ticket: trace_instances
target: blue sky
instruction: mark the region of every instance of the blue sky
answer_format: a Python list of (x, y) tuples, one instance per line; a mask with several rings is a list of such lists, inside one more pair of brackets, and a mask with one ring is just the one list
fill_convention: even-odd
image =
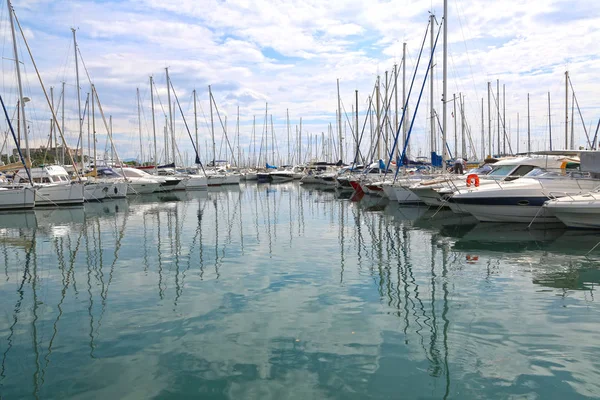
[[(189, 125), (193, 129), (192, 89), (198, 90), (200, 156), (206, 161), (206, 141), (210, 138), (208, 92), (209, 83), (222, 116), (228, 115), (228, 133), (233, 135), (238, 105), (240, 109), (240, 147), (247, 153), (252, 136), (252, 120), (256, 116), (257, 149), (260, 145), (266, 101), (272, 114), (279, 153), (284, 162), (287, 157), (286, 112), (289, 108), (292, 135), (303, 117), (303, 138), (328, 132), (330, 122), (335, 130), (336, 81), (339, 77), (343, 105), (349, 114), (354, 103), (354, 90), (359, 90), (360, 127), (377, 75), (383, 76), (401, 61), (403, 41), (408, 46), (407, 75), (411, 77), (430, 11), (442, 22), (442, 1), (428, 2), (396, 1), (368, 2), (353, 0), (328, 4), (320, 1), (205, 1), (183, 0), (172, 2), (153, 0), (99, 1), (73, 1), (27, 0), (13, 2), (47, 86), (54, 86), (59, 94), (62, 81), (66, 82), (65, 118), (68, 142), (75, 145), (77, 133), (74, 55), (70, 28), (75, 26), (83, 60), (99, 93), (105, 113), (113, 115), (113, 129), (121, 157), (127, 158), (139, 155), (136, 88), (140, 89), (143, 110), (142, 123), (143, 152), (147, 153), (152, 134), (148, 77), (153, 74), (160, 97), (156, 99), (157, 136), (162, 139), (167, 100), (164, 70), (167, 66)], [(481, 98), (485, 97), (485, 131), (487, 136), (487, 81), (495, 90), (497, 78), (506, 86), (506, 118), (516, 151), (517, 112), (519, 116), (521, 151), (525, 149), (527, 92), (531, 98), (531, 123), (534, 150), (548, 147), (547, 92), (551, 92), (553, 144), (564, 143), (564, 70), (569, 70), (585, 123), (593, 136), (600, 109), (597, 105), (599, 66), (600, 6), (588, 1), (483, 1), (449, 0), (449, 97), (461, 91), (465, 97), (465, 112), (476, 150), (480, 158)], [(25, 60), (26, 94), (32, 97), (29, 119), (33, 144), (47, 142), (49, 113), (41, 95), (29, 60)], [(3, 95), (9, 104), (15, 104), (14, 69), (5, 3), (1, 9)], [(429, 153), (428, 96), (423, 97), (410, 143), (414, 155)], [(434, 59), (434, 107), (442, 118), (441, 39)], [(190, 143), (181, 116), (177, 112), (175, 132), (180, 152), (192, 158)], [(576, 114), (575, 133), (577, 146), (586, 144), (581, 121)], [(454, 151), (454, 120), (448, 120), (449, 147)], [(427, 59), (423, 60), (414, 86), (420, 88)], [(81, 83), (83, 102), (90, 86), (82, 71)], [(221, 147), (222, 128), (216, 124), (217, 148)], [(349, 149), (352, 145), (349, 126), (344, 125)], [(414, 109), (416, 96), (409, 102), (409, 110)], [(100, 134), (101, 148), (106, 140)], [(495, 114), (491, 125), (496, 126)]]

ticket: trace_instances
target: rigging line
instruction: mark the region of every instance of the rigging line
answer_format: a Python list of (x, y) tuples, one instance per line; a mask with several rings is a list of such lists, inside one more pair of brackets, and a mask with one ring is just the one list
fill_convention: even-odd
[[(406, 100), (402, 108), (403, 110), (399, 125), (394, 139), (394, 143), (391, 150), (391, 155), (395, 152), (401, 129), (405, 118), (407, 106), (409, 102), (413, 87), (417, 74), (422, 54), (428, 34), (428, 30), (432, 21), (429, 19), (425, 32), (416, 65), (414, 74), (413, 75)], [(420, 95), (413, 115), (413, 119), (404, 144), (403, 147), (402, 157), (399, 164), (397, 162), (397, 169), (394, 178), (394, 182), (396, 180), (400, 165), (404, 163), (404, 158), (406, 154), (407, 145), (409, 141), (410, 134), (418, 111), (418, 107), (420, 100)], [(425, 80), (428, 75), (428, 71), (431, 67), (433, 55), (435, 49), (435, 45), (431, 52), (431, 54), (428, 69), (425, 74)], [(391, 160), (388, 160), (386, 167), (386, 174), (390, 166)], [(438, 28), (438, 37), (440, 31)], [(436, 39), (436, 45), (437, 43), (437, 37)]]
[(473, 70), (468, 48), (464, 33), (463, 27), (462, 20), (460, 16), (462, 9), (459, 0), (454, 0), (457, 5), (458, 10), (457, 15), (459, 22), (459, 24), (464, 45), (471, 76), (471, 80), (473, 84), (474, 90), (475, 88), (476, 98), (479, 99), (480, 98), (474, 78)]
[(592, 143), (590, 142), (590, 138), (581, 112), (575, 92), (570, 76), (568, 76), (569, 83), (573, 94), (573, 98), (575, 99), (575, 103), (577, 107), (578, 111), (584, 130), (589, 147), (592, 148)]

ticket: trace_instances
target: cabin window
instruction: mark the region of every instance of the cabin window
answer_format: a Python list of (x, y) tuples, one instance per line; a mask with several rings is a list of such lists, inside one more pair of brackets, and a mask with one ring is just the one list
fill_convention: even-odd
[(523, 176), (530, 172), (535, 168), (534, 166), (526, 165), (521, 165), (514, 171), (509, 175), (512, 176)]
[(42, 183), (52, 183), (52, 182), (49, 177), (43, 177), (42, 179)]
[(506, 176), (513, 170), (515, 166), (513, 165), (505, 165), (503, 166), (498, 166), (493, 169), (488, 175), (491, 176)]

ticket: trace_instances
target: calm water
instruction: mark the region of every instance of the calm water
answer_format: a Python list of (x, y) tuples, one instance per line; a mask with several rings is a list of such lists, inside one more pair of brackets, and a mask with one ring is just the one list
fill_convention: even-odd
[(600, 235), (554, 229), (527, 231), (521, 227), (494, 224), (484, 225), (442, 211), (436, 215), (421, 208), (403, 208), (367, 197), (358, 202), (339, 198), (335, 193), (308, 189), (294, 184), (255, 186), (206, 193), (153, 196), (66, 209), (0, 215), (0, 395), (1, 399), (42, 398), (113, 398), (283, 399), (514, 398), (569, 399), (600, 397), (600, 307), (596, 298), (600, 249), (585, 255), (600, 239)]

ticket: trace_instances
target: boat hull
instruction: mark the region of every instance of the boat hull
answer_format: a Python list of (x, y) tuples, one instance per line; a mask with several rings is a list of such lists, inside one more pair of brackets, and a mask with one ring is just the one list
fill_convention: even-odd
[(30, 187), (22, 187), (20, 188), (6, 188), (6, 190), (0, 190), (0, 210), (17, 210), (30, 209), (34, 208), (35, 202), (35, 190)]
[(69, 184), (65, 184), (41, 186), (36, 187), (35, 194), (35, 207), (43, 206), (80, 205), (84, 203), (84, 183), (74, 182)]

